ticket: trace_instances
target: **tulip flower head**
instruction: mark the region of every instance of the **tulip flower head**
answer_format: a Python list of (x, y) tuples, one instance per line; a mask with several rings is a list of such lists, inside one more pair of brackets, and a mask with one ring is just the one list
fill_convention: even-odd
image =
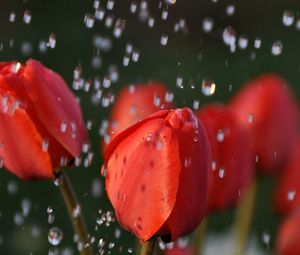
[(112, 140), (117, 134), (130, 126), (154, 113), (159, 110), (164, 109), (169, 109), (173, 107), (173, 94), (168, 93), (166, 87), (161, 83), (156, 81), (154, 82), (148, 82), (147, 84), (143, 84), (131, 85), (126, 87), (121, 91), (117, 97), (111, 113), (110, 120), (110, 126), (108, 130), (108, 140), (104, 145), (104, 151), (108, 142)]
[(300, 210), (298, 207), (298, 209), (294, 211), (283, 221), (279, 227), (277, 236), (276, 247), (276, 254), (279, 255), (298, 255), (300, 250)]
[(287, 160), (297, 134), (298, 114), (297, 105), (296, 101), (288, 87), (286, 82), (280, 77), (276, 75), (268, 74), (270, 75), (264, 75), (246, 84), (233, 100), (230, 106), (235, 110), (236, 116), (243, 126), (250, 130), (253, 152), (255, 159), (263, 173), (273, 173), (278, 171)]
[(106, 176), (106, 190), (109, 198), (115, 210), (118, 221), (124, 228), (132, 232), (140, 239), (145, 241), (156, 235), (164, 237), (169, 240), (173, 240), (194, 230), (201, 221), (205, 213), (207, 196), (207, 186), (208, 170), (211, 163), (209, 142), (206, 132), (201, 122), (200, 123), (189, 108), (172, 110), (162, 110), (141, 121), (120, 133), (113, 139), (107, 148), (105, 155), (105, 166), (102, 170)]
[(253, 175), (253, 167), (251, 150), (250, 137), (249, 131), (242, 126), (235, 118), (231, 108), (223, 105), (210, 105), (205, 107), (196, 113), (197, 117), (202, 121), (207, 130), (211, 145), (212, 151), (212, 162), (211, 169), (209, 173), (208, 198), (208, 212), (225, 209), (234, 204), (239, 198), (242, 192), (251, 182)]
[(79, 106), (71, 92), (62, 78), (56, 73), (46, 68), (40, 63), (34, 60), (28, 60), (25, 65), (15, 62), (0, 63), (0, 92), (1, 96), (0, 109), (0, 156), (6, 169), (19, 177), (23, 179), (30, 180), (54, 178), (55, 176), (54, 170), (81, 153), (82, 145), (86, 140), (87, 136), (84, 124)]
[(292, 211), (300, 206), (300, 167), (299, 169), (300, 163), (300, 139), (298, 138), (293, 150), (290, 158), (286, 166), (282, 172), (282, 174), (278, 179), (274, 194), (274, 202), (276, 210), (281, 213), (287, 213)]

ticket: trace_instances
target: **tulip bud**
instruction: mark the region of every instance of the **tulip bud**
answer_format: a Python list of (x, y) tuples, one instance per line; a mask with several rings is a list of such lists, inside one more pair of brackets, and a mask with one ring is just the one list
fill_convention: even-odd
[(236, 113), (236, 117), (245, 128), (250, 129), (253, 152), (255, 159), (263, 173), (274, 173), (280, 169), (287, 160), (297, 133), (298, 117), (297, 104), (285, 81), (280, 76), (270, 74), (264, 75), (246, 84), (233, 100), (231, 104)]
[(189, 108), (172, 110), (162, 110), (135, 124), (117, 135), (111, 142), (107, 148), (105, 155), (106, 190), (109, 198), (115, 210), (118, 221), (124, 228), (130, 231), (143, 241), (149, 240), (155, 235), (161, 236), (165, 239), (173, 240), (194, 230), (200, 223), (205, 213), (207, 196), (207, 186), (208, 170), (211, 163), (209, 142), (206, 132), (201, 122), (200, 123)]
[(247, 130), (236, 120), (231, 108), (226, 106), (218, 105), (210, 105), (205, 107), (196, 113), (197, 117), (201, 120), (206, 128), (211, 145), (212, 153), (212, 160), (211, 169), (209, 173), (208, 196), (208, 212), (212, 211), (225, 209), (231, 206), (237, 201), (244, 190), (250, 183), (253, 177), (253, 167), (249, 131)]
[(82, 145), (86, 140), (87, 136), (85, 127), (79, 106), (71, 92), (62, 78), (54, 72), (46, 68), (40, 63), (34, 60), (28, 60), (25, 65), (16, 62), (2, 63), (0, 65), (0, 149), (0, 156), (6, 169), (23, 179), (29, 180), (55, 178), (54, 170), (69, 161), (73, 160), (75, 156), (80, 156)]
[(171, 109), (173, 106), (173, 94), (167, 92), (167, 88), (163, 84), (159, 82), (150, 82), (146, 84), (140, 84), (127, 86), (121, 91), (117, 97), (111, 113), (110, 120), (110, 125), (108, 129), (108, 138), (105, 142), (104, 146), (104, 150), (109, 142), (120, 132), (139, 121), (147, 117), (151, 114), (159, 110), (164, 109)]

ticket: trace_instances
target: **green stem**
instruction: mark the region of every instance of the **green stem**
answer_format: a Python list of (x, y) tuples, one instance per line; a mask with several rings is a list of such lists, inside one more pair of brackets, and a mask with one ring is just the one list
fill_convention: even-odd
[(204, 247), (205, 238), (207, 230), (208, 222), (208, 218), (204, 218), (200, 226), (197, 229), (195, 235), (195, 237), (193, 241), (193, 246), (194, 254), (198, 254), (197, 255), (203, 254), (203, 245)]
[(69, 179), (65, 171), (63, 171), (59, 173), (59, 187), (70, 217), (74, 230), (78, 237), (78, 243), (79, 241), (81, 245), (82, 243), (82, 248), (80, 251), (80, 255), (92, 255), (91, 248), (89, 244), (88, 236), (84, 222), (81, 212), (75, 213), (75, 211), (81, 208), (78, 208), (79, 204), (76, 197)]
[(235, 215), (234, 226), (234, 239), (235, 247), (234, 254), (240, 254), (238, 255), (244, 254), (247, 243), (254, 211), (256, 198), (257, 184), (256, 180), (254, 180), (252, 184), (248, 187), (248, 190), (246, 190), (237, 207)]
[(141, 246), (140, 255), (159, 255), (160, 251), (159, 253), (158, 240), (158, 238), (154, 237), (156, 238), (153, 238), (153, 239), (142, 243)]

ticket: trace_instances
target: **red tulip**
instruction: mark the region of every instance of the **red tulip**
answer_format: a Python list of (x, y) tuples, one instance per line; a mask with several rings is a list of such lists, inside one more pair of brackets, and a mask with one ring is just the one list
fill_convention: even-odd
[(174, 248), (170, 249), (166, 249), (164, 253), (164, 255), (193, 255), (195, 254), (191, 248), (189, 247), (185, 247), (183, 248), (176, 246)]
[(300, 167), (299, 169), (300, 163), (300, 139), (298, 138), (293, 150), (289, 161), (281, 176), (278, 178), (278, 182), (275, 189), (274, 196), (274, 201), (275, 207), (279, 213), (287, 213), (300, 206)]
[(74, 97), (61, 77), (54, 72), (42, 66), (42, 64), (34, 60), (28, 60), (25, 66), (15, 62), (0, 63), (0, 93), (1, 97), (0, 108), (0, 155), (7, 170), (21, 178), (29, 180), (40, 179), (54, 178), (54, 169), (60, 166), (62, 160), (70, 160), (80, 155), (83, 143), (86, 139), (86, 131), (79, 107)]
[(298, 114), (296, 101), (288, 87), (286, 82), (278, 75), (264, 75), (248, 83), (235, 97), (231, 105), (235, 110), (236, 116), (243, 125), (250, 130), (252, 143), (253, 152), (258, 162), (259, 166), (264, 173), (273, 173), (282, 167), (282, 165), (286, 162), (296, 136), (297, 132)]
[(253, 175), (253, 167), (249, 132), (235, 119), (231, 108), (226, 106), (218, 105), (210, 105), (198, 111), (196, 115), (203, 123), (206, 128), (211, 145), (212, 153), (212, 163), (211, 170), (209, 174), (208, 197), (208, 212), (216, 210), (226, 209), (237, 201), (240, 196), (240, 194), (251, 182)]
[[(168, 98), (167, 89), (162, 83), (154, 81), (156, 82), (150, 82), (146, 84), (140, 84), (133, 86), (129, 86), (124, 88), (117, 97), (116, 101), (112, 109), (110, 120), (110, 126), (108, 129), (109, 140), (111, 140), (120, 132), (139, 121), (147, 117), (151, 114), (159, 110), (164, 109), (169, 109), (173, 108), (172, 99), (172, 94), (170, 99)], [(104, 150), (107, 145), (108, 141), (104, 145)]]
[(106, 188), (108, 196), (116, 212), (116, 216), (123, 227), (132, 232), (139, 238), (144, 241), (148, 240), (155, 235), (163, 236), (167, 239), (173, 240), (194, 230), (202, 220), (206, 209), (208, 169), (211, 161), (209, 143), (204, 126), (200, 123), (189, 108), (172, 110), (161, 110), (120, 133), (112, 140), (107, 149), (105, 155), (106, 169), (102, 169), (106, 174)]
[(276, 246), (276, 254), (281, 255), (299, 255), (300, 247), (300, 210), (299, 208), (286, 218), (280, 226), (278, 232)]

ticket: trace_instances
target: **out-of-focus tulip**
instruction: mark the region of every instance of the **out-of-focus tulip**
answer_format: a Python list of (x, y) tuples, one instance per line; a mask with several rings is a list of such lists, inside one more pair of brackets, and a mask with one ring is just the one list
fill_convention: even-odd
[(120, 132), (139, 121), (147, 117), (151, 114), (159, 110), (164, 109), (169, 109), (173, 108), (173, 94), (168, 92), (166, 87), (162, 83), (155, 81), (146, 84), (142, 84), (132, 85), (126, 87), (120, 92), (112, 109), (110, 119), (110, 123), (104, 145), (104, 150), (109, 142)]
[(79, 106), (71, 92), (62, 78), (56, 73), (46, 68), (40, 63), (34, 60), (28, 60), (25, 65), (16, 62), (0, 63), (0, 94), (1, 98), (0, 107), (0, 156), (6, 169), (23, 179), (29, 180), (54, 178), (54, 172), (56, 168), (77, 156), (81, 153), (82, 145), (87, 139), (86, 131)]
[(120, 133), (113, 139), (107, 148), (105, 155), (106, 166), (102, 168), (102, 172), (106, 177), (106, 191), (116, 213), (117, 219), (124, 228), (132, 232), (140, 239), (144, 241), (148, 240), (156, 234), (169, 240), (173, 240), (194, 230), (202, 220), (206, 209), (208, 172), (211, 160), (209, 142), (205, 129), (189, 108), (173, 110), (162, 110), (141, 121)]
[(281, 176), (279, 176), (277, 184), (275, 189), (274, 196), (274, 202), (276, 210), (281, 213), (287, 213), (291, 211), (300, 206), (300, 140), (299, 137), (295, 145), (288, 163), (286, 167), (283, 171)]
[(299, 255), (300, 247), (300, 210), (298, 207), (298, 209), (288, 216), (282, 223), (279, 227), (277, 236), (276, 245), (276, 254), (279, 255)]
[(272, 74), (268, 74), (260, 77), (246, 84), (233, 100), (231, 104), (236, 113), (236, 116), (243, 125), (251, 131), (251, 138), (254, 157), (263, 173), (269, 174), (277, 172), (285, 163), (288, 157), (297, 133), (298, 118), (297, 103), (285, 81), (279, 76)]
[(208, 212), (212, 211), (225, 209), (234, 204), (238, 199), (245, 188), (249, 185), (252, 180), (254, 167), (253, 166), (249, 131), (242, 126), (240, 124), (236, 119), (230, 107), (219, 105), (210, 105), (205, 107), (196, 113), (197, 117), (201, 120), (206, 128), (211, 145), (212, 151), (212, 163), (211, 170), (209, 174), (208, 197)]

